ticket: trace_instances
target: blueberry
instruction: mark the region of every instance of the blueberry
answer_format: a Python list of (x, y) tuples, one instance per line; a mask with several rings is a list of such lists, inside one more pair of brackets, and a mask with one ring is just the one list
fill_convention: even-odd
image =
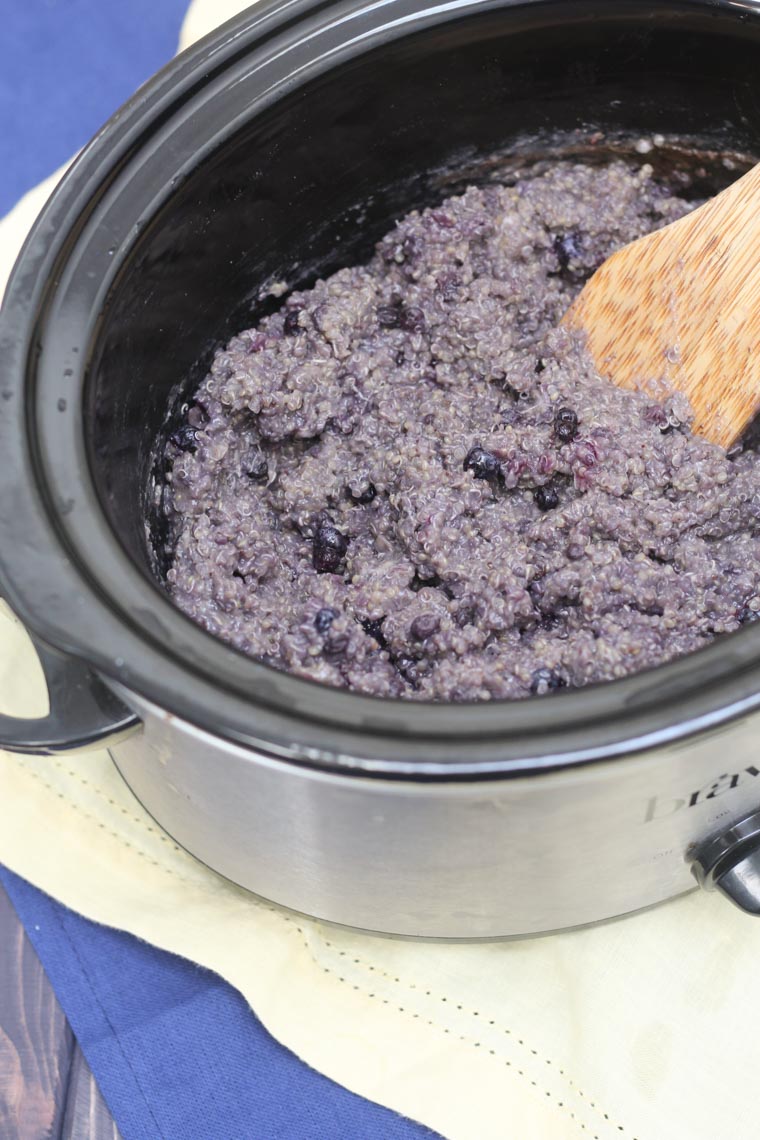
[(592, 468), (598, 463), (599, 457), (599, 448), (596, 442), (590, 438), (582, 441), (577, 445), (576, 452), (576, 457), (582, 466), (588, 468)]
[(579, 423), (577, 414), (574, 410), (566, 406), (562, 406), (555, 412), (554, 421), (554, 434), (564, 443), (569, 443), (576, 437), (578, 430)]
[(287, 310), (284, 319), (283, 330), (286, 335), (294, 335), (302, 331), (299, 321), (299, 315), (302, 310), (301, 307), (292, 307)]
[(533, 672), (530, 688), (531, 695), (542, 695), (566, 687), (567, 682), (563, 676), (555, 670), (544, 667)]
[(317, 631), (321, 635), (326, 634), (332, 624), (338, 613), (335, 609), (328, 607), (323, 607), (316, 614), (314, 620), (314, 625)]
[(401, 367), (405, 362), (405, 355), (403, 349), (401, 349), (396, 352), (394, 359), (394, 362), (397, 367)]
[(394, 328), (399, 327), (401, 314), (401, 302), (395, 302), (390, 304), (379, 306), (376, 311), (376, 317), (379, 325), (384, 328)]
[(578, 261), (582, 256), (582, 240), (579, 234), (572, 231), (563, 235), (557, 234), (553, 241), (553, 249), (557, 258), (561, 271), (567, 271), (571, 261)]
[(744, 605), (737, 614), (737, 619), (740, 625), (756, 622), (760, 617), (760, 613), (751, 609), (748, 605)]
[(527, 589), (528, 593), (535, 605), (539, 605), (543, 596), (545, 590), (544, 573), (528, 582)]
[(536, 488), (533, 493), (534, 500), (540, 511), (545, 512), (554, 509), (559, 506), (560, 499), (556, 489), (550, 483)]
[(317, 526), (314, 535), (312, 556), (314, 569), (319, 573), (337, 573), (348, 548), (348, 539), (336, 529), (332, 522), (326, 519), (321, 519)]
[(425, 319), (422, 310), (415, 306), (406, 306), (401, 299), (397, 298), (389, 304), (379, 306), (376, 311), (376, 317), (379, 325), (384, 328), (400, 328), (408, 332), (419, 332), (425, 327)]
[(361, 505), (366, 505), (372, 502), (376, 496), (377, 492), (375, 486), (372, 482), (368, 482), (367, 486), (358, 495), (354, 495), (349, 488), (347, 493), (354, 504)]
[(267, 461), (262, 457), (258, 457), (248, 470), (246, 470), (246, 475), (251, 481), (259, 483), (267, 483), (269, 474)]
[(392, 658), (392, 663), (404, 680), (415, 690), (419, 689), (418, 668), (418, 663), (412, 656), (401, 654)]
[(672, 426), (669, 421), (667, 414), (662, 406), (655, 404), (644, 409), (642, 416), (645, 422), (654, 426), (658, 427), (662, 434), (665, 434), (671, 430)]
[(470, 449), (463, 462), (463, 469), (472, 471), (473, 477), (479, 480), (485, 480), (493, 483), (501, 480), (503, 476), (501, 464), (494, 454), (477, 445)]
[(410, 636), (414, 639), (420, 641), (424, 641), (436, 633), (440, 625), (440, 621), (437, 615), (429, 613), (425, 613), (420, 615), (413, 620), (410, 627)]
[(454, 619), (457, 626), (461, 628), (475, 623), (480, 616), (480, 608), (476, 601), (466, 597), (460, 600), (459, 606), (454, 615)]
[(408, 332), (419, 332), (423, 330), (425, 326), (425, 319), (423, 311), (419, 308), (415, 306), (403, 306), (402, 304), (399, 319), (399, 326), (404, 330)]
[(195, 453), (197, 446), (197, 438), (196, 431), (190, 424), (184, 424), (170, 434), (169, 439), (180, 451), (185, 452)]
[(461, 285), (461, 280), (456, 273), (444, 274), (438, 278), (437, 283), (438, 292), (440, 297), (443, 302), (448, 303), (455, 302), (458, 298)]

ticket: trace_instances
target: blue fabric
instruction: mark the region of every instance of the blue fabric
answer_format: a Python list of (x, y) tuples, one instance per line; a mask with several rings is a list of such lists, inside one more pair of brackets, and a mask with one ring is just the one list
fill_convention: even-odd
[(2, 867), (0, 877), (34, 945), (117, 1124), (125, 1140), (405, 1140), (430, 1140), (436, 1136), (430, 1130), (353, 1094), (308, 1067), (264, 1030), (238, 992), (210, 972), (126, 935), (92, 923), (67, 909)]
[[(237, 992), (213, 974), (128, 936), (83, 920), (2, 868), (0, 876), (32, 940), (125, 1140), (422, 1140), (433, 1133), (346, 1091), (306, 1066), (265, 1031)], [(186, 0), (0, 0), (0, 214), (77, 150), (133, 91), (174, 53)]]
[(190, 0), (0, 0), (0, 215), (4, 214), (25, 191), (30, 189), (81, 148), (111, 114), (176, 51), (180, 26)]

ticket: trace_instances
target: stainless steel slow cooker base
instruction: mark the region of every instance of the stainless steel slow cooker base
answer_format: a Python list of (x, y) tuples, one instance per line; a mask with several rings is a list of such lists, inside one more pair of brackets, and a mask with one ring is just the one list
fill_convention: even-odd
[[(231, 879), (216, 868), (205, 862), (199, 855), (183, 845), (174, 833), (170, 838), (191, 856), (211, 872), (226, 880), (235, 887), (245, 890), (252, 900), (269, 908), (275, 908), (296, 921), (304, 921), (316, 918), (330, 927), (385, 939), (390, 938), (406, 941), (477, 944), (495, 941), (519, 941), (528, 938), (542, 938), (561, 933), (569, 933), (626, 920), (663, 907), (683, 895), (691, 894), (698, 890), (698, 883), (693, 878), (688, 887), (678, 894), (629, 911), (599, 919), (593, 922), (530, 932), (481, 935), (464, 934), (458, 935), (440, 935), (402, 932), (351, 925), (288, 906), (282, 902), (258, 893), (249, 886)], [(114, 766), (126, 785), (144, 810), (149, 811), (127, 780), (111, 748), (110, 753)], [(157, 825), (165, 830), (162, 824), (149, 812)]]
[(385, 934), (449, 939), (529, 936), (594, 923), (652, 906), (696, 886), (690, 865), (706, 837), (721, 831), (759, 802), (760, 771), (756, 766), (756, 728), (753, 720), (738, 721), (698, 740), (676, 742), (618, 762), (595, 764), (527, 778), (419, 781), (348, 777), (286, 763), (218, 740), (138, 699), (128, 698), (143, 722), (142, 731), (111, 747), (114, 762), (137, 798), (178, 843), (207, 865), (258, 896), (333, 923)]

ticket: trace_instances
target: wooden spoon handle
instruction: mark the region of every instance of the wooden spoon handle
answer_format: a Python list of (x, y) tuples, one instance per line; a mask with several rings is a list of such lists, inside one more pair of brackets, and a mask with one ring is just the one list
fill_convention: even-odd
[(693, 431), (727, 448), (740, 437), (760, 406), (760, 163), (719, 195), (680, 220), (616, 252), (595, 273), (564, 318), (564, 324), (587, 331), (588, 346), (600, 372), (621, 386), (638, 388), (657, 380), (687, 395), (695, 412)]

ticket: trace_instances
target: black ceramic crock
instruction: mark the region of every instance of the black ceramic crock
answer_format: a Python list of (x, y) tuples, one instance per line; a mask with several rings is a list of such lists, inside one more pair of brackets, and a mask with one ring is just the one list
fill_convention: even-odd
[(751, 884), (760, 828), (754, 739), (760, 720), (760, 628), (747, 628), (679, 661), (617, 682), (528, 702), (427, 706), (359, 697), (274, 672), (212, 638), (173, 607), (161, 585), (160, 539), (151, 507), (156, 442), (224, 339), (268, 310), (267, 285), (282, 279), (295, 288), (369, 255), (374, 243), (401, 214), (493, 175), (496, 152), (504, 170), (539, 156), (613, 154), (689, 170), (695, 194), (728, 181), (760, 148), (760, 5), (754, 0), (461, 0), (428, 6), (420, 0), (260, 3), (177, 58), (120, 110), (78, 158), (46, 206), (17, 262), (0, 316), (0, 591), (33, 635), (48, 676), (52, 712), (37, 722), (0, 717), (0, 744), (37, 753), (104, 745), (146, 807), (189, 850), (242, 885), (288, 906), (359, 927), (408, 934), (467, 937), (530, 933), (593, 921), (665, 899), (700, 880), (758, 909)]

